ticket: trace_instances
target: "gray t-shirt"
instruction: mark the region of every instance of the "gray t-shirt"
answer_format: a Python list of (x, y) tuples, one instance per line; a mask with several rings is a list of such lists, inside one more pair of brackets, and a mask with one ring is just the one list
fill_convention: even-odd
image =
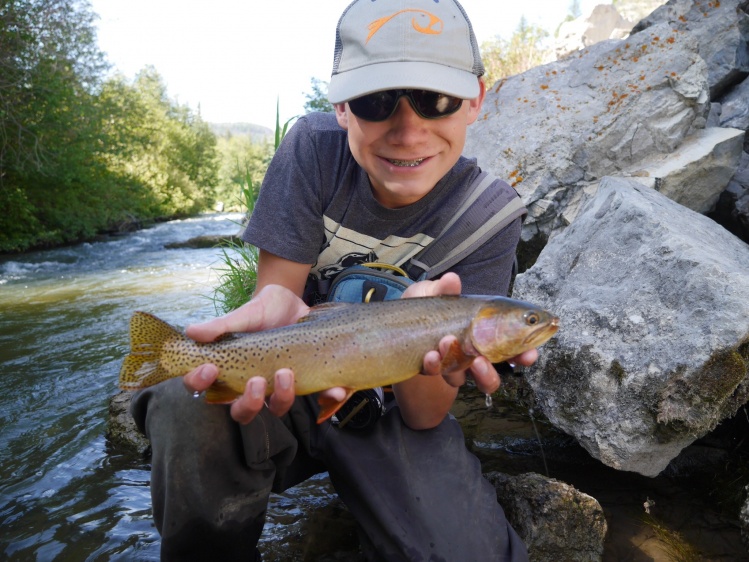
[[(466, 190), (481, 171), (475, 160), (462, 157), (428, 194), (415, 203), (399, 209), (388, 209), (375, 200), (367, 173), (356, 162), (349, 148), (347, 135), (332, 114), (314, 113), (300, 118), (288, 132), (269, 166), (254, 210), (243, 236), (244, 240), (270, 253), (295, 262), (313, 264), (310, 277), (328, 279), (352, 264), (377, 261), (400, 266), (416, 254), (437, 236), (458, 208)], [(451, 269), (460, 275), (464, 294), (504, 295), (508, 291), (512, 266), (521, 228), (520, 218), (516, 220)], [(513, 190), (505, 183), (497, 180), (489, 189)]]

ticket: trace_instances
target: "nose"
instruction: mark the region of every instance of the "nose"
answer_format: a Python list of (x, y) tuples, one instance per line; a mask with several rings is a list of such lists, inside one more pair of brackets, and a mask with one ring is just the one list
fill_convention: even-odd
[(399, 99), (395, 110), (389, 119), (391, 135), (400, 142), (408, 142), (415, 139), (425, 130), (426, 120), (419, 116), (413, 108), (408, 98), (404, 96)]

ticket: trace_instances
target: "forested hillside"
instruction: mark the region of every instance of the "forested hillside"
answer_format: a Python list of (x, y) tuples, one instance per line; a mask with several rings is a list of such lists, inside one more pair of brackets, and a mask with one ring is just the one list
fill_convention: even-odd
[(0, 252), (11, 252), (85, 239), (103, 231), (115, 230), (150, 219), (190, 214), (206, 209), (213, 203), (219, 175), (215, 136), (197, 114), (169, 99), (163, 81), (154, 68), (145, 68), (131, 83), (122, 77), (106, 78), (107, 65), (96, 43), (94, 16), (85, 2), (76, 0), (7, 0), (0, 4), (0, 209)]

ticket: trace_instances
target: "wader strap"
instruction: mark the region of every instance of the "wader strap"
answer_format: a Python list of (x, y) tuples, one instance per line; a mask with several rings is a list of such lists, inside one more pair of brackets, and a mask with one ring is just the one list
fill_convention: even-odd
[(502, 181), (483, 171), (473, 182), (467, 196), (456, 213), (443, 230), (430, 244), (406, 263), (404, 268), (412, 279), (430, 279), (439, 275), (463, 259), (519, 217), (524, 217), (527, 213), (522, 201), (513, 190), (509, 193), (491, 187)]

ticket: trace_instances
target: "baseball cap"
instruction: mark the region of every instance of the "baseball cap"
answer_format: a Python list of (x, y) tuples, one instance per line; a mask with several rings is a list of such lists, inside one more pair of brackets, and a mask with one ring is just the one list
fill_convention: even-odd
[(354, 0), (344, 11), (337, 25), (333, 68), (328, 90), (328, 98), (331, 103), (341, 103), (377, 91), (400, 88), (421, 89), (434, 91), (465, 99), (472, 99), (480, 95), (477, 77), (485, 74), (474, 32), (465, 10), (456, 0)]

